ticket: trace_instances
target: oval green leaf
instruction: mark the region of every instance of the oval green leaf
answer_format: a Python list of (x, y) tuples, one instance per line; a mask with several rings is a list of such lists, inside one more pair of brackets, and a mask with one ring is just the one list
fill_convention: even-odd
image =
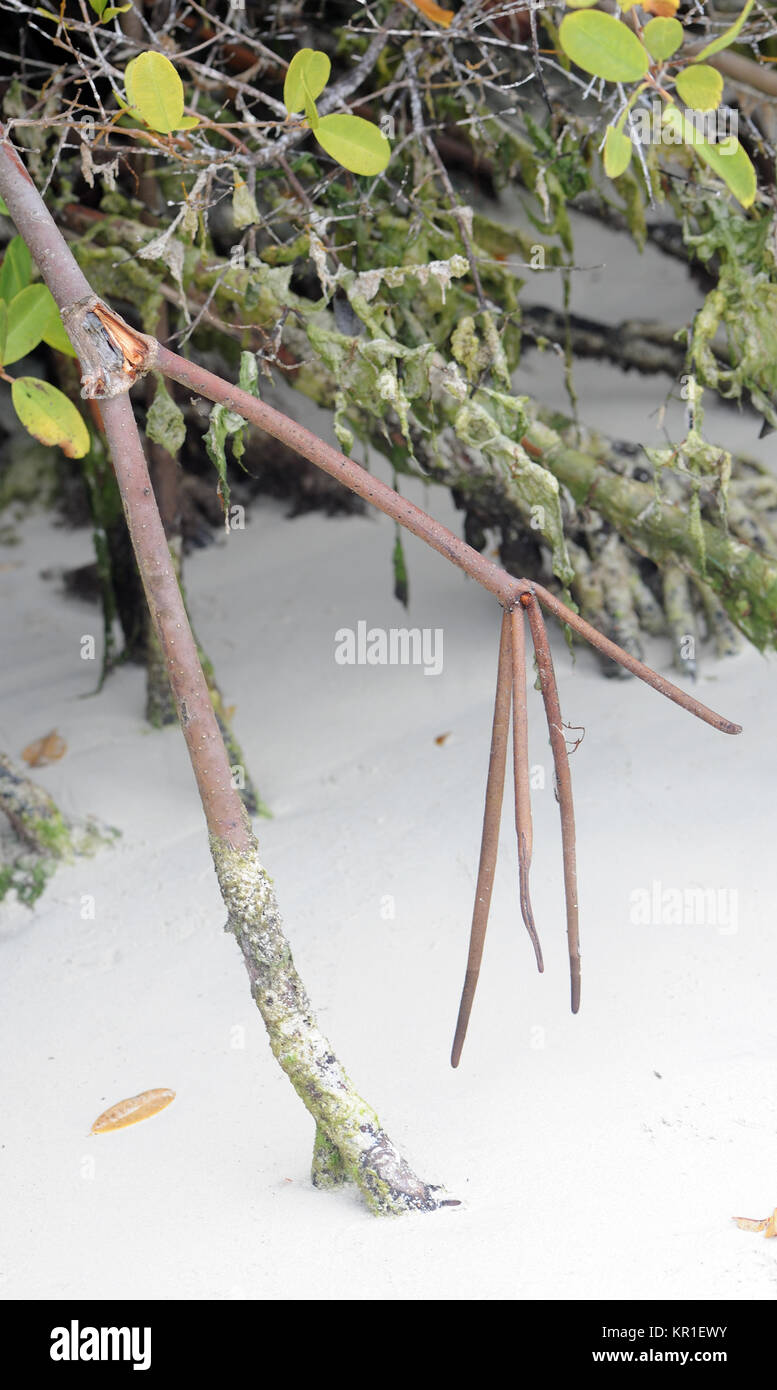
[(707, 142), (692, 122), (688, 121), (677, 107), (673, 105), (664, 109), (662, 120), (684, 143), (692, 147), (700, 159), (720, 177), (740, 204), (746, 208), (753, 204), (757, 190), (757, 182), (754, 168), (745, 150), (733, 136), (714, 144)]
[(8, 244), (0, 271), (0, 298), (10, 302), (19, 292), (30, 284), (32, 264), (31, 255), (21, 236), (15, 235)]
[(607, 128), (604, 150), (604, 163), (605, 171), (610, 178), (616, 178), (628, 168), (631, 160), (633, 149), (631, 140), (620, 130), (613, 125)]
[(21, 422), (32, 435), (46, 445), (60, 446), (68, 457), (79, 458), (85, 456), (90, 446), (89, 432), (78, 410), (64, 394), (48, 383), (32, 377), (22, 377), (14, 380), (12, 387), (12, 398), (14, 407)]
[(3, 362), (6, 366), (24, 357), (40, 343), (50, 322), (52, 299), (50, 292), (44, 284), (34, 284), (20, 291), (8, 305), (7, 335)]
[(735, 41), (745, 22), (754, 4), (754, 0), (747, 0), (743, 10), (733, 25), (718, 38), (709, 44), (694, 57), (694, 62), (702, 62), (714, 54), (727, 47)]
[(719, 106), (722, 98), (724, 82), (722, 74), (708, 65), (690, 66), (677, 74), (675, 81), (676, 90), (685, 105), (696, 110), (714, 110)]
[(321, 119), (315, 132), (315, 137), (329, 155), (345, 168), (356, 174), (375, 175), (383, 171), (388, 165), (391, 155), (391, 148), (388, 140), (376, 126), (365, 119), (348, 114), (332, 114)]
[(598, 3), (598, 0), (566, 0), (567, 8), (574, 9), (580, 9), (589, 8)]
[(7, 305), (4, 299), (0, 299), (0, 366), (4, 366), (4, 358), (7, 333)]
[(682, 45), (684, 37), (684, 30), (682, 25), (677, 19), (657, 17), (650, 20), (644, 28), (642, 37), (646, 47), (653, 58), (660, 61), (670, 58)]
[(294, 114), (303, 110), (305, 106), (305, 86), (307, 86), (307, 96), (313, 101), (319, 96), (326, 86), (331, 70), (331, 63), (327, 54), (321, 51), (305, 48), (296, 53), (291, 61), (285, 77), (283, 99), (288, 112)]
[(76, 353), (66, 332), (56, 304), (51, 293), (47, 291), (49, 303), (49, 317), (46, 328), (43, 334), (43, 341), (49, 346), (70, 357), (76, 357)]
[(125, 88), (129, 104), (149, 128), (159, 133), (168, 134), (177, 129), (183, 116), (184, 101), (183, 84), (171, 61), (158, 52), (147, 51), (131, 61), (125, 69)]
[(636, 81), (643, 77), (650, 64), (649, 54), (632, 30), (611, 15), (598, 11), (583, 11), (564, 16), (558, 32), (561, 46), (568, 57), (586, 72), (610, 81), (621, 82)]

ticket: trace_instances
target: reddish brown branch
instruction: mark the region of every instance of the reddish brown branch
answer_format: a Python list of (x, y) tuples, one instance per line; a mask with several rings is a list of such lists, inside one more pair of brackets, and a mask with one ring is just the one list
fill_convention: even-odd
[(718, 714), (610, 641), (540, 584), (513, 577), (464, 542), (450, 530), (294, 420), (265, 403), (160, 345), (155, 362), (156, 369), (206, 398), (226, 406), (281, 441), (434, 548), (498, 598), (504, 607), (512, 608), (523, 594), (536, 594), (542, 605), (586, 639), (589, 643), (662, 694), (723, 733), (739, 734), (742, 727)]
[(126, 394), (102, 401), (100, 408), (129, 530), (154, 627), (159, 638), (210, 834), (229, 843), (235, 849), (248, 851), (253, 842), (238, 790), (233, 786), (230, 766), (189, 623), (154, 494), (129, 398)]

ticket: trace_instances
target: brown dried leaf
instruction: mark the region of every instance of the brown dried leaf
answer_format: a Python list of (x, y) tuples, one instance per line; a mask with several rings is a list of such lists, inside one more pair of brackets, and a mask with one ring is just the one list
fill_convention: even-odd
[(740, 1229), (752, 1232), (759, 1233), (763, 1232), (766, 1237), (777, 1237), (777, 1208), (775, 1208), (770, 1217), (762, 1219), (755, 1219), (739, 1217), (732, 1218)]
[(67, 750), (67, 744), (58, 734), (56, 730), (52, 730), (47, 734), (29, 744), (22, 752), (21, 756), (30, 767), (44, 766), (61, 758)]
[(152, 1116), (168, 1106), (175, 1097), (175, 1092), (166, 1088), (158, 1088), (149, 1090), (127, 1099), (120, 1101), (98, 1116), (91, 1129), (91, 1134), (96, 1134), (129, 1126)]

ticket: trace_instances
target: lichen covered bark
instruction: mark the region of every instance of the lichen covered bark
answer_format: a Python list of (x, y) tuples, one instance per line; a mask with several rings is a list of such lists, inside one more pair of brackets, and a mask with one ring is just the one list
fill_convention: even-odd
[(49, 794), (17, 768), (7, 755), (0, 753), (0, 813), (4, 813), (14, 833), (16, 845), (0, 858), (0, 901), (11, 892), (15, 892), (19, 900), (29, 906), (33, 905), (60, 864), (71, 861), (76, 854), (92, 854), (101, 843), (110, 842), (118, 832), (107, 828), (100, 828), (92, 821), (79, 828), (71, 825), (62, 814)]
[(273, 1053), (316, 1123), (313, 1163), (313, 1183), (320, 1187), (335, 1187), (346, 1181), (356, 1182), (373, 1213), (384, 1215), (414, 1210), (429, 1211), (454, 1202), (445, 1199), (440, 1189), (420, 1181), (384, 1131), (376, 1113), (358, 1094), (318, 1026), (306, 990), (296, 970), (284, 931), (272, 883), (260, 862), (256, 842), (247, 850), (237, 851), (229, 843), (211, 836), (211, 848), (222, 895), (228, 910), (228, 926), (241, 947), (255, 1000), (265, 1024)]

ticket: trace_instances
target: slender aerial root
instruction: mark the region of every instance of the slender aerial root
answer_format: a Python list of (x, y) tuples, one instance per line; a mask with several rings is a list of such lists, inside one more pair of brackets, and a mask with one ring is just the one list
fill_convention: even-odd
[(520, 604), (526, 610), (534, 646), (541, 689), (547, 719), (554, 762), (556, 789), (561, 819), (563, 863), (571, 985), (571, 1005), (573, 1014), (579, 1010), (581, 985), (574, 812), (568, 755), (551, 652), (544, 620), (536, 597), (530, 591), (520, 595)]
[(535, 926), (529, 891), (529, 872), (531, 863), (533, 834), (530, 795), (526, 685), (526, 663), (524, 617), (520, 604), (511, 613), (513, 729), (513, 753), (515, 796), (515, 821), (518, 851), (520, 898), (522, 916), (534, 948), (539, 973), (544, 971), (542, 952)]
[(504, 786), (509, 728), (512, 678), (511, 615), (505, 610), (502, 621), (492, 735), (478, 874), (466, 971), (451, 1057), (451, 1065), (456, 1069), (460, 1060), (480, 970), (488, 919), (498, 850), (498, 842)]

